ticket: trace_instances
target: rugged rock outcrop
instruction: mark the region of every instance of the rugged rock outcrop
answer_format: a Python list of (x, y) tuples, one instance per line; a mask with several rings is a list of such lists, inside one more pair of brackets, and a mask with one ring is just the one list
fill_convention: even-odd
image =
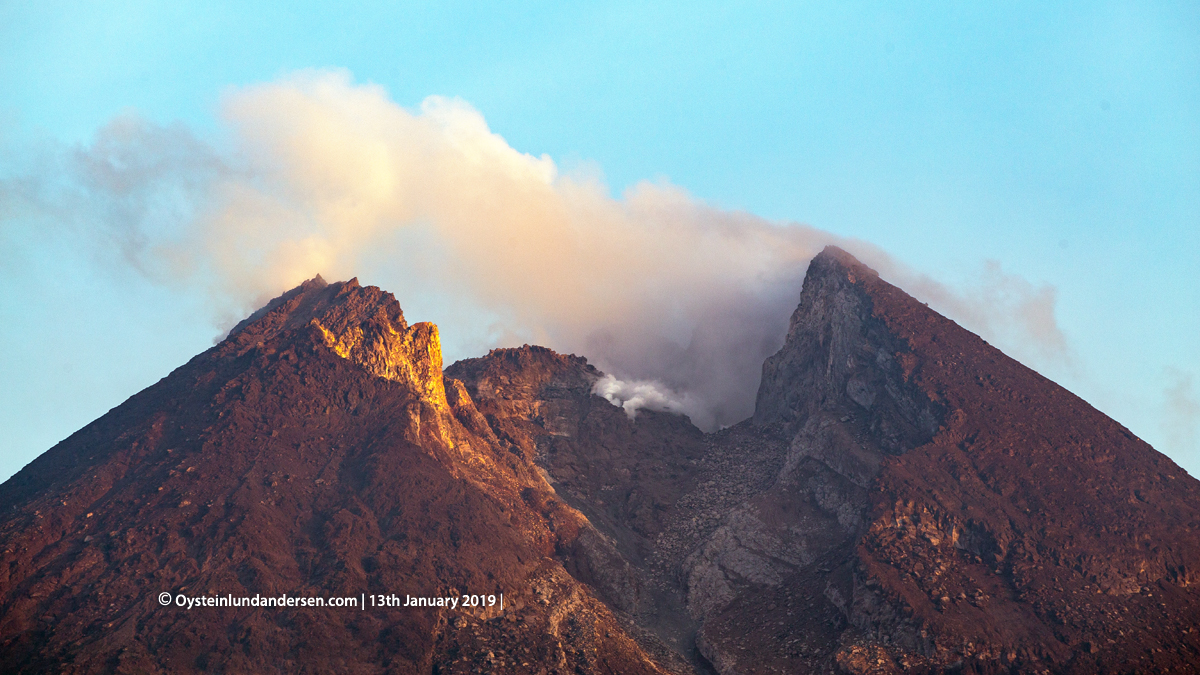
[(704, 435), (683, 416), (647, 410), (633, 418), (592, 391), (602, 374), (580, 357), (561, 355), (543, 347), (526, 347), (494, 350), (485, 357), (457, 362), (447, 369), (446, 376), (461, 382), (501, 441), (536, 463), (560, 496), (587, 516), (590, 526), (559, 553), (574, 576), (590, 584), (612, 607), (630, 616), (676, 652), (699, 662), (691, 643), (696, 624), (684, 609), (676, 583), (662, 583), (661, 576), (674, 573), (653, 564), (667, 523), (672, 522), (681, 497), (695, 489), (698, 462), (706, 447)]
[[(678, 416), (649, 412), (627, 421), (587, 389), (596, 371), (542, 349), (498, 350), (458, 372), (496, 429), (523, 425), (524, 445), (563, 495), (617, 545), (622, 560), (611, 563), (636, 578), (643, 599), (632, 615), (685, 655), (695, 645), (695, 666), (728, 673), (852, 672), (1102, 672), (1195, 671), (1200, 656), (1200, 603), (1192, 561), (1200, 560), (1200, 483), (1105, 415), (902, 292), (844, 252), (831, 247), (813, 260), (783, 348), (766, 363), (753, 419), (702, 438)], [(517, 383), (529, 360), (576, 364), (570, 406), (552, 377), (493, 396), (499, 373)], [(652, 522), (618, 505), (654, 493)], [(692, 438), (683, 463), (672, 438)]]
[(1191, 561), (1200, 560), (1200, 484), (1178, 466), (1085, 402), (1002, 353), (882, 280), (854, 260), (839, 255), (836, 274), (853, 280), (856, 293), (866, 298), (873, 318), (907, 347), (894, 353), (906, 383), (921, 394), (940, 423), (929, 441), (883, 460), (870, 494), (865, 530), (856, 543), (853, 575), (840, 589), (850, 621), (898, 661), (926, 659), (932, 668), (949, 668), (961, 662), (978, 671), (1051, 669), (1066, 672), (1139, 671), (1196, 666), (1200, 661), (1200, 636), (1191, 628), (1200, 622), (1200, 594), (1196, 594)]
[[(846, 672), (952, 671), (997, 672), (1193, 672), (1200, 661), (1200, 602), (1191, 561), (1200, 560), (1200, 483), (1096, 409), (900, 291), (844, 252), (829, 248), (813, 261), (784, 347), (766, 362), (753, 423), (766, 433), (780, 435), (788, 444), (787, 458), (774, 486), (750, 505), (806, 503), (811, 511), (764, 528), (735, 509), (725, 522), (741, 541), (782, 541), (788, 527), (803, 541), (821, 531), (827, 537), (815, 545), (792, 548), (816, 560), (789, 579), (767, 578), (704, 624), (699, 643), (722, 672), (785, 672), (801, 659), (809, 667), (833, 667)], [(840, 612), (845, 629), (794, 620), (799, 597), (819, 611), (825, 599)], [(814, 637), (824, 634), (827, 647), (814, 650)], [(748, 555), (771, 548), (742, 544)]]
[[(317, 278), (281, 296), (237, 326), (225, 340), (46, 453), (0, 487), (0, 668), (7, 672), (330, 672), (860, 673), (1200, 672), (1200, 483), (1111, 419), (889, 284), (845, 252), (830, 247), (812, 261), (783, 348), (766, 362), (753, 418), (704, 435), (683, 416), (644, 410), (633, 417), (592, 392), (602, 374), (584, 359), (537, 347), (501, 349), (442, 368), (436, 327), (408, 325), (391, 294), (352, 282), (328, 285)], [(182, 608), (157, 604), (160, 591), (188, 595), (358, 597), (504, 594), (504, 608)]]
[[(427, 323), (408, 326), (392, 295), (352, 282), (327, 285), (318, 278), (280, 297), (232, 331), (229, 338), (48, 451), (0, 487), (0, 669), (4, 672), (347, 672), (378, 673), (481, 672), (662, 673), (607, 607), (566, 571), (555, 551), (590, 547), (587, 519), (558, 499), (535, 467), (499, 443), (459, 382), (445, 388), (436, 329)], [(163, 592), (191, 597), (353, 598), (354, 607), (199, 607), (161, 606)], [(496, 598), (468, 608), (381, 606), (393, 597), (458, 597), (464, 594)]]

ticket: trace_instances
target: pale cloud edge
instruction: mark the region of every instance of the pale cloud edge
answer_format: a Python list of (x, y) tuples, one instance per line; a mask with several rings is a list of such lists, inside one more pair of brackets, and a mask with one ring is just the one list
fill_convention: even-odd
[(367, 267), (400, 299), (435, 288), (448, 299), (438, 319), (469, 326), (475, 314), (489, 318), (477, 327), (482, 340), (500, 342), (526, 336), (559, 351), (582, 354), (608, 374), (601, 394), (633, 415), (640, 406), (687, 413), (704, 430), (728, 426), (751, 414), (763, 359), (780, 348), (809, 260), (827, 244), (844, 247), (890, 280), (1027, 363), (1071, 363), (1071, 351), (1055, 317), (1056, 290), (1003, 272), (997, 262), (988, 262), (977, 286), (959, 292), (911, 270), (872, 245), (802, 224), (777, 222), (711, 205), (666, 182), (641, 182), (616, 198), (595, 175), (563, 173), (550, 157), (521, 153), (493, 132), (479, 112), (463, 100), (431, 96), (414, 112), (394, 103), (381, 86), (355, 83), (345, 70), (306, 70), (269, 83), (229, 90), (220, 112), (226, 136), (219, 144), (202, 141), (184, 126), (157, 126), (130, 114), (112, 120), (90, 145), (46, 153), (22, 175), (0, 181), (0, 212), (10, 228), (24, 222), (69, 229), (83, 245), (104, 245), (111, 255), (97, 264), (126, 265), (156, 283), (206, 289), (216, 323), (227, 326), (274, 295), (320, 273), (328, 279), (348, 279)]

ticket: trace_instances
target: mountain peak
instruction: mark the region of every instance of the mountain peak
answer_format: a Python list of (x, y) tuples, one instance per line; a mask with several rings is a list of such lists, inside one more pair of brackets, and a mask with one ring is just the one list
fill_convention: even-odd
[(778, 425), (791, 435), (821, 411), (822, 416), (847, 405), (862, 408), (889, 431), (878, 451), (893, 455), (925, 442), (936, 430), (941, 414), (938, 404), (916, 389), (908, 366), (911, 349), (905, 337), (890, 329), (882, 313), (886, 307), (902, 308), (901, 313), (919, 309), (937, 315), (901, 291), (896, 298), (886, 298), (878, 291), (893, 287), (879, 279), (877, 273), (840, 248), (828, 246), (812, 260), (806, 275), (800, 302), (791, 319), (784, 347), (765, 362), (753, 420), (760, 426)]
[(852, 273), (856, 272), (878, 278), (878, 273), (860, 261), (854, 256), (845, 250), (833, 245), (828, 245), (814, 257), (810, 264), (809, 274), (837, 270), (841, 270)]
[(220, 348), (240, 353), (253, 348), (282, 351), (282, 345), (301, 339), (324, 346), (340, 357), (351, 361), (373, 375), (410, 384), (420, 396), (439, 408), (445, 408), (446, 398), (441, 373), (443, 362), (437, 327), (431, 323), (420, 323), (409, 326), (395, 297), (375, 286), (361, 286), (356, 278), (343, 282), (327, 283), (318, 275), (272, 300), (234, 328)]
[[(1196, 616), (1197, 600), (1180, 591), (1194, 582), (1194, 572), (1177, 562), (1200, 558), (1200, 542), (1190, 533), (1196, 518), (1197, 482), (1141, 440), (1079, 398), (1006, 355), (890, 283), (844, 251), (830, 246), (812, 260), (783, 348), (765, 362), (754, 419), (758, 428), (786, 437), (789, 449), (779, 483), (809, 489), (846, 530), (842, 545), (855, 546), (854, 561), (843, 580), (831, 579), (825, 592), (856, 627), (873, 630), (890, 624), (888, 640), (903, 651), (946, 663), (952, 650), (979, 663), (996, 658), (977, 646), (986, 642), (1008, 662), (1074, 664), (1063, 672), (1096, 672), (1100, 663), (1133, 663), (1136, 649), (1176, 650), (1160, 637), (1179, 615)], [(1116, 605), (1139, 616), (1137, 636), (1107, 619)], [(712, 624), (707, 635), (738, 635), (734, 625)], [(1149, 593), (1181, 599), (1174, 605), (1142, 601)], [(1025, 616), (1015, 624), (1001, 617)], [(1136, 542), (1155, 541), (1153, 550)]]
[[(601, 373), (583, 358), (525, 344), (442, 369), (437, 329), (429, 323), (408, 324), (395, 297), (375, 287), (314, 277), (265, 304), (219, 344), (62, 442), (0, 487), (0, 671), (159, 672), (267, 672), (277, 665), (323, 672), (549, 672), (614, 673), (911, 672), (1192, 672), (1200, 649), (1200, 571), (1200, 483), (1100, 412), (892, 285), (845, 251), (830, 246), (812, 260), (783, 347), (766, 361), (753, 419), (706, 435), (680, 415), (647, 410), (633, 419), (592, 390)], [(380, 606), (359, 609), (210, 607), (187, 611), (155, 601), (159, 592), (191, 597), (308, 596), (379, 598), (385, 593), (504, 600), (495, 604), (420, 609)]]
[[(304, 281), (300, 286), (301, 289), (309, 290), (310, 289), (318, 289), (323, 288), (328, 285), (328, 284), (319, 273), (311, 279)], [(357, 282), (356, 278), (351, 281)]]
[(829, 278), (847, 281), (852, 284), (862, 280), (872, 279), (878, 280), (879, 276), (877, 271), (867, 265), (845, 250), (835, 246), (829, 245), (813, 258), (806, 274), (806, 286), (809, 278)]
[[(431, 323), (407, 324), (393, 295), (354, 280), (329, 284), (315, 278), (273, 299), (219, 343), (38, 458), (0, 488), (0, 669), (5, 672), (259, 672), (527, 673), (518, 662), (559, 664), (559, 671), (664, 675), (606, 608), (559, 560), (569, 552), (573, 572), (610, 548), (549, 486), (531, 462), (502, 446), (458, 383), (453, 407), (446, 405), (437, 330)], [(200, 598), (204, 607), (190, 612), (175, 603), (182, 597)], [(409, 595), (445, 601), (417, 607), (403, 606)], [(325, 598), (344, 598), (350, 605), (323, 605)], [(217, 597), (248, 601), (215, 607)]]

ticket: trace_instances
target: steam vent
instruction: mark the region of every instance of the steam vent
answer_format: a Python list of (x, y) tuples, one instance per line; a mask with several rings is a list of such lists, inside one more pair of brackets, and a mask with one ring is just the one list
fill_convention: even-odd
[(352, 281), (328, 284), (318, 277), (280, 296), (242, 322), (222, 341), (43, 454), (0, 487), (0, 672), (9, 673), (763, 673), (1200, 673), (1200, 483), (1124, 427), (891, 285), (842, 250), (829, 247), (812, 261), (782, 349), (766, 361), (753, 417), (709, 435), (681, 415), (644, 410), (634, 418), (591, 391), (602, 374), (584, 358), (534, 346), (499, 350), (443, 368), (438, 331), (431, 323), (408, 324), (393, 295)]

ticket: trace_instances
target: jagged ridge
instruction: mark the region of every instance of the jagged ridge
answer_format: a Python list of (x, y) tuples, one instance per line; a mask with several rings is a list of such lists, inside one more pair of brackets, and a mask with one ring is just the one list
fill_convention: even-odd
[[(429, 323), (409, 327), (392, 295), (352, 282), (326, 285), (318, 278), (276, 299), (214, 347), (45, 453), (0, 488), (0, 670), (7, 672), (412, 672), (661, 672), (608, 609), (566, 571), (556, 552), (606, 552), (582, 516), (559, 500), (534, 466), (498, 444), (460, 382), (445, 395), (436, 331)], [(161, 607), (156, 597), (163, 591), (193, 595), (352, 597), (505, 593), (506, 605), (462, 610), (291, 608), (281, 610)]]
[[(1109, 418), (889, 284), (845, 252), (830, 247), (812, 261), (783, 349), (766, 362), (753, 419), (705, 436), (682, 416), (644, 410), (633, 420), (591, 391), (601, 373), (581, 358), (526, 345), (453, 364), (443, 374), (436, 327), (407, 324), (393, 296), (372, 287), (312, 280), (274, 300), (235, 328), (225, 341), (52, 449), (0, 488), (0, 666), (30, 672), (69, 666), (76, 671), (296, 670), (436, 672), (656, 672), (661, 669), (731, 672), (1137, 672), (1193, 669), (1200, 658), (1200, 610), (1194, 561), (1200, 558), (1200, 483)], [(357, 589), (509, 589), (509, 613), (305, 614), (167, 613), (149, 593), (159, 588), (351, 594)]]

